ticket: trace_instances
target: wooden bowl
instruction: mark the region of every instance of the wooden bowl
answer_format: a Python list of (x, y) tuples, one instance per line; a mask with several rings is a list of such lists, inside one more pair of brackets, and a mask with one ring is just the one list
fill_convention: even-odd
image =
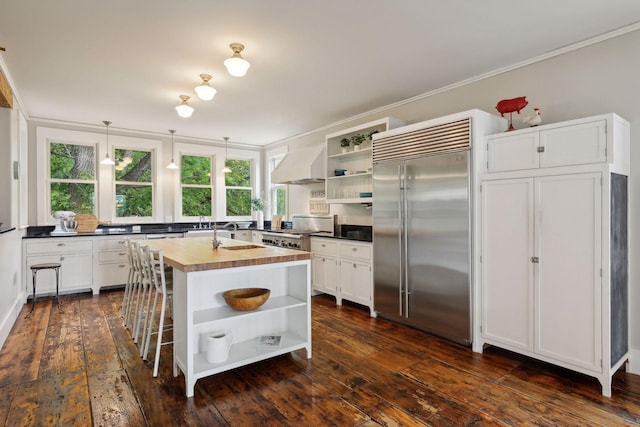
[(227, 304), (234, 309), (240, 311), (246, 311), (255, 310), (266, 302), (270, 295), (270, 290), (263, 288), (244, 288), (238, 289), (229, 290), (223, 293), (223, 296)]

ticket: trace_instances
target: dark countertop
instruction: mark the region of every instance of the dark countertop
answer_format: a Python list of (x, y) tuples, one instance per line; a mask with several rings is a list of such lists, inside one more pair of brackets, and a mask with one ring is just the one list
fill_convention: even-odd
[(15, 227), (3, 226), (4, 227), (0, 227), (0, 234), (2, 234), (7, 232), (12, 231), (16, 229)]

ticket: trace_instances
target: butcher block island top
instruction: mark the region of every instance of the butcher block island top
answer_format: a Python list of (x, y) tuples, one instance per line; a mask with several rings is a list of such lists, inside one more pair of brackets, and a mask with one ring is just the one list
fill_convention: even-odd
[(165, 263), (183, 272), (190, 272), (260, 265), (292, 261), (307, 260), (311, 258), (310, 252), (306, 252), (276, 247), (266, 246), (225, 238), (218, 238), (223, 243), (216, 251), (212, 247), (212, 240), (209, 236), (185, 239), (157, 239), (141, 241), (142, 245), (148, 245), (153, 249), (162, 250)]

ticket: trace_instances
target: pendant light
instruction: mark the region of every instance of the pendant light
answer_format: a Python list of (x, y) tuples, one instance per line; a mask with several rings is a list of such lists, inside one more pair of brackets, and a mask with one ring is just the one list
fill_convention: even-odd
[(217, 90), (208, 84), (210, 80), (211, 80), (212, 76), (208, 74), (200, 74), (200, 78), (202, 79), (202, 84), (194, 88), (195, 91), (199, 98), (206, 101), (212, 100), (216, 94)]
[(189, 96), (185, 95), (179, 95), (180, 99), (183, 100), (181, 104), (175, 107), (176, 111), (177, 111), (178, 115), (184, 118), (190, 118), (194, 110), (187, 102), (190, 98)]
[(170, 129), (169, 131), (171, 135), (171, 151), (172, 155), (171, 162), (165, 167), (168, 169), (172, 169), (174, 170), (179, 168), (174, 161), (173, 155), (174, 145), (174, 139), (173, 141), (175, 131), (177, 130)]
[(228, 141), (229, 137), (223, 137), (223, 138), (225, 141), (225, 165), (222, 170), (223, 173), (230, 173), (233, 171), (226, 165), (228, 158)]
[(115, 162), (110, 158), (109, 153), (109, 126), (110, 126), (112, 122), (110, 121), (103, 121), (103, 123), (106, 127), (106, 140), (107, 152), (105, 157), (100, 163), (103, 165), (107, 165), (111, 166), (115, 165)]
[(233, 43), (229, 46), (234, 52), (231, 58), (226, 59), (224, 62), (225, 67), (226, 67), (230, 75), (237, 77), (241, 77), (245, 75), (247, 71), (250, 67), (250, 63), (241, 57), (240, 53), (244, 50), (244, 45), (237, 43)]

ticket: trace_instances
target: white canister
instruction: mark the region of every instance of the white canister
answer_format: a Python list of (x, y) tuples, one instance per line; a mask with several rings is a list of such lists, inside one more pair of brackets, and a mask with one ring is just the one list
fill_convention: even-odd
[(218, 332), (214, 332), (207, 335), (207, 345), (206, 358), (209, 363), (221, 363), (227, 360), (229, 356), (229, 350), (233, 342), (233, 331), (220, 331)]

